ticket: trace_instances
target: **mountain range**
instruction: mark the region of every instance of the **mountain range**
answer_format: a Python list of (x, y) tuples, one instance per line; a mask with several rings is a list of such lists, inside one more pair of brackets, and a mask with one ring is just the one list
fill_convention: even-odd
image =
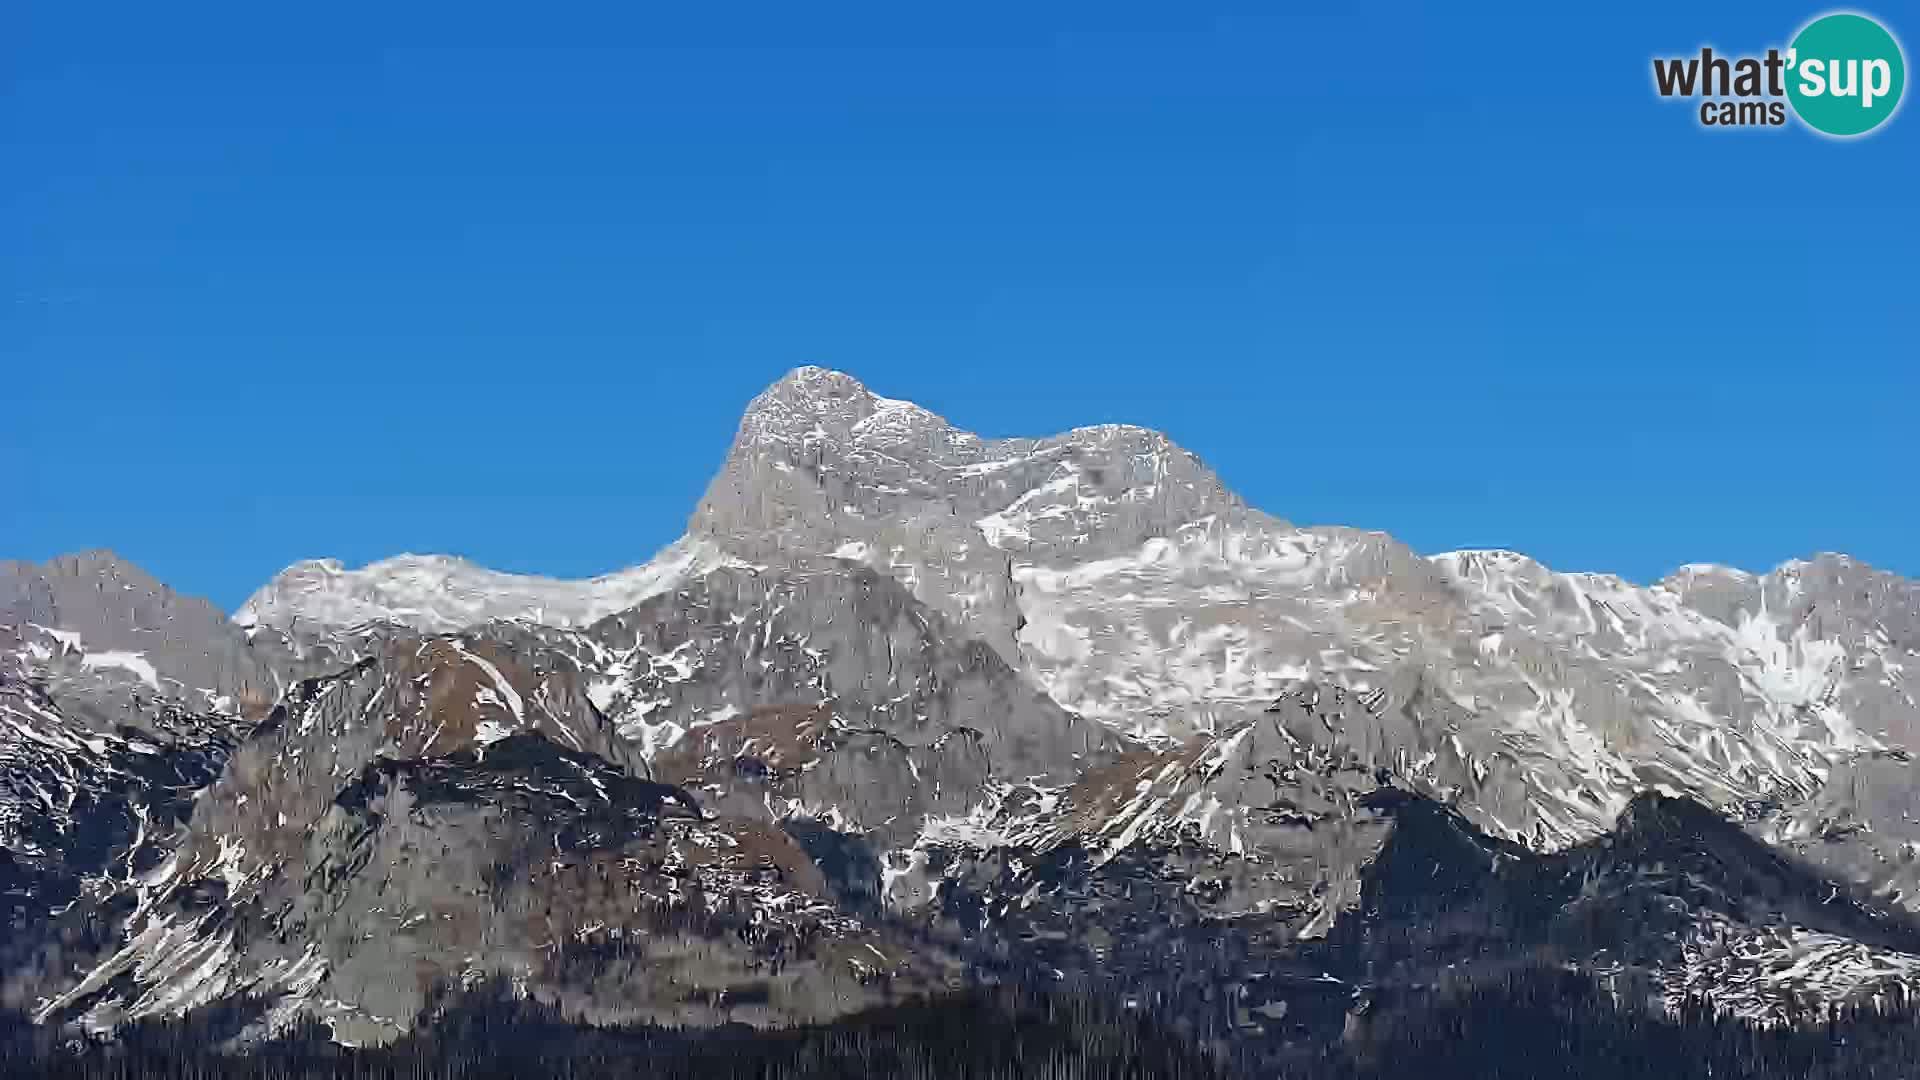
[[(802, 367), (755, 398), (683, 537), (641, 566), (582, 582), (498, 573), (452, 557), (403, 555), (354, 570), (325, 558), (289, 566), (229, 616), (103, 551), (0, 567), (0, 999), (45, 1024), (95, 1032), (241, 998), (261, 1007), (236, 1044), (315, 1019), (348, 1045), (401, 1039), (444, 987), (496, 980), (585, 1022), (771, 1026), (823, 1020), (894, 1000), (1005, 982), (1097, 990), (1162, 1013), (1194, 1040), (1277, 1061), (1341, 1039), (1443, 981), (1555, 964), (1654, 1014), (1697, 999), (1761, 1025), (1795, 1025), (1814, 1008), (1903, 997), (1920, 973), (1920, 839), (1911, 751), (1920, 735), (1920, 585), (1832, 553), (1757, 573), (1697, 564), (1650, 585), (1550, 569), (1514, 551), (1419, 553), (1378, 531), (1293, 525), (1248, 506), (1194, 455), (1148, 429), (1106, 424), (1039, 439), (984, 439), (834, 371)], [(1313, 452), (1276, 447), (1277, 468)]]

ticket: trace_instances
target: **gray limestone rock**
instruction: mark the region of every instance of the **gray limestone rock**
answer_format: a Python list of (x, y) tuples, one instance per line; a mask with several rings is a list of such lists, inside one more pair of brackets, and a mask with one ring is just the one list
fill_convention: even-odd
[[(1196, 457), (1151, 430), (1106, 425), (1044, 438), (984, 439), (835, 372), (803, 367), (756, 397), (684, 537), (647, 564), (582, 583), (504, 575), (441, 556), (403, 556), (354, 571), (324, 559), (295, 566), (260, 590), (232, 622), (103, 553), (0, 568), (0, 838), (11, 874), (117, 911), (104, 937), (50, 965), (0, 953), (47, 1019), (107, 1023), (249, 992), (277, 1001), (275, 1016), (322, 1015), (346, 1039), (384, 1039), (406, 1027), (436, 981), (501, 974), (588, 1017), (765, 1022), (822, 1017), (886, 991), (983, 978), (1116, 979), (1254, 1035), (1327, 1006), (1525, 949), (1622, 980), (1656, 1007), (1715, 986), (1749, 1016), (1780, 1017), (1786, 1000), (1852, 1001), (1920, 973), (1920, 948), (1900, 907), (1920, 903), (1911, 746), (1919, 734), (1920, 586), (1837, 555), (1757, 574), (1696, 565), (1653, 585), (1550, 569), (1511, 551), (1420, 554), (1381, 532), (1292, 525), (1246, 506)], [(137, 758), (181, 763), (179, 783), (129, 764)], [(28, 903), (36, 942), (64, 932)], [(33, 815), (65, 798), (71, 830)]]

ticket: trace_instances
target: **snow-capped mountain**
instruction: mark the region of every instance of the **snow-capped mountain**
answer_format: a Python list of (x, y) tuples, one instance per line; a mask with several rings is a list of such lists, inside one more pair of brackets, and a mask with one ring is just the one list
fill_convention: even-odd
[[(1179, 1002), (1237, 1038), (1279, 1038), (1302, 993), (1353, 997), (1520, 948), (1620, 982), (1657, 1009), (1716, 985), (1747, 1015), (1784, 1022), (1798, 1004), (1876, 994), (1920, 970), (1920, 937), (1903, 907), (1920, 895), (1920, 807), (1912, 806), (1920, 586), (1828, 554), (1762, 574), (1692, 566), (1654, 585), (1554, 571), (1511, 551), (1418, 554), (1381, 532), (1293, 525), (1244, 505), (1201, 461), (1156, 432), (1112, 424), (1039, 439), (983, 439), (835, 372), (803, 367), (756, 397), (683, 539), (638, 567), (579, 583), (499, 573), (445, 556), (400, 556), (353, 571), (327, 559), (294, 565), (227, 620), (104, 554), (0, 571), (0, 849), (62, 894), (110, 911), (89, 948), (46, 951), (15, 981), (44, 1020), (97, 1026), (246, 993), (275, 1002), (268, 1024), (321, 1016), (346, 1040), (385, 1039), (406, 1028), (436, 981), (499, 974), (603, 1015), (761, 1022), (805, 1018), (962, 975), (1110, 982)], [(18, 920), (43, 944), (74, 932), (33, 899)]]
[(911, 403), (878, 396), (845, 374), (803, 367), (751, 402), (732, 448), (681, 540), (645, 566), (585, 583), (501, 576), (444, 560), (397, 559), (352, 572), (301, 563), (253, 598), (239, 620), (329, 626), (380, 618), (437, 631), (500, 617), (579, 626), (722, 566), (771, 567), (828, 555), (872, 566), (989, 644), (1064, 707), (1133, 737), (1166, 741), (1229, 732), (1299, 680), (1328, 680), (1396, 706), (1420, 699), (1447, 737), (1409, 759), (1409, 780), (1449, 799), (1475, 774), (1501, 774), (1507, 789), (1461, 803), (1479, 826), (1546, 850), (1600, 834), (1636, 792), (1653, 787), (1727, 806), (1811, 793), (1838, 761), (1909, 742), (1920, 708), (1906, 675), (1920, 650), (1920, 592), (1914, 584), (1830, 554), (1760, 575), (1694, 566), (1648, 588), (1605, 575), (1557, 573), (1512, 551), (1456, 552), (1424, 558), (1383, 533), (1292, 525), (1244, 506), (1201, 461), (1154, 431), (1108, 424), (1046, 439), (984, 440)]
[(494, 619), (521, 620), (551, 626), (579, 626), (633, 606), (691, 577), (730, 564), (729, 558), (714, 546), (689, 538), (671, 546), (646, 564), (597, 578), (572, 581), (492, 571), (456, 557), (437, 555), (400, 555), (351, 571), (335, 559), (308, 560), (287, 568), (251, 596), (232, 618), (243, 627), (268, 626), (289, 630), (306, 626), (322, 629), (385, 622), (433, 631), (455, 630)]

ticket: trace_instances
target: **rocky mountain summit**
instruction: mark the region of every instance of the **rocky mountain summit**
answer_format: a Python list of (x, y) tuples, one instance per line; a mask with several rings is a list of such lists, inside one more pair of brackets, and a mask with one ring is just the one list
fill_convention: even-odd
[(1546, 956), (1655, 1011), (1700, 994), (1765, 1023), (1791, 1023), (1805, 1007), (1905, 992), (1920, 965), (1913, 768), (1920, 585), (1825, 554), (1760, 575), (1698, 565), (1647, 587), (1605, 575), (1558, 573), (1511, 551), (1419, 554), (1380, 532), (1293, 525), (1246, 506), (1196, 457), (1153, 431), (1109, 424), (1042, 439), (983, 439), (835, 372), (803, 367), (756, 397), (684, 537), (644, 565), (580, 583), (502, 574), (444, 556), (404, 556), (352, 571), (326, 559), (289, 567), (228, 619), (103, 553), (0, 568), (0, 1003), (92, 1030), (243, 996), (263, 1003), (252, 1038), (304, 1016), (324, 1019), (344, 1042), (395, 1038), (443, 985), (497, 978), (586, 1018), (770, 1024), (825, 1017), (898, 996), (987, 981), (1071, 982), (1169, 1006), (1196, 1037), (1289, 1052), (1339, 1034), (1361, 1010), (1456, 975)]

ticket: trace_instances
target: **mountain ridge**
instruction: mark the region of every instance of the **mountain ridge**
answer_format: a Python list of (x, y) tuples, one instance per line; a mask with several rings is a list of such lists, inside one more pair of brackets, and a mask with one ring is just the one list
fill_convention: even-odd
[[(1629, 984), (1651, 1009), (1715, 987), (1753, 1019), (1798, 1015), (1796, 1001), (1850, 1002), (1920, 975), (1907, 941), (1802, 904), (1829, 880), (1890, 921), (1920, 909), (1920, 807), (1913, 804), (1920, 712), (1905, 674), (1920, 662), (1920, 589), (1842, 555), (1796, 560), (1762, 575), (1694, 565), (1644, 588), (1608, 574), (1562, 574), (1508, 550), (1418, 554), (1382, 532), (1294, 525), (1244, 505), (1200, 460), (1154, 431), (1104, 424), (1041, 439), (983, 439), (834, 371), (799, 369), (757, 397), (682, 538), (649, 563), (583, 582), (500, 574), (451, 557), (401, 556), (355, 570), (325, 559), (296, 564), (227, 618), (105, 555), (0, 567), (0, 849), (48, 895), (94, 898), (56, 912), (22, 901), (33, 964), (0, 976), (0, 1002), (29, 1000), (42, 1020), (101, 1030), (245, 993), (270, 999), (264, 1025), (318, 1017), (346, 1042), (397, 1038), (437, 980), (500, 977), (603, 1019), (770, 1023), (817, 1018), (958, 979), (1118, 980), (1238, 1039), (1292, 1038), (1281, 1014), (1342, 1016), (1329, 997), (1430, 982), (1444, 956), (1478, 970), (1507, 948), (1544, 951)], [(1646, 912), (1644, 921), (1605, 918), (1608, 903)]]
[[(967, 453), (985, 458), (993, 447), (1042, 446), (1069, 442), (1076, 437), (1112, 435), (1148, 442), (1205, 465), (1161, 431), (1136, 425), (1113, 423), (1080, 426), (1044, 438), (1014, 437), (989, 439), (953, 426), (944, 418), (912, 402), (880, 396), (849, 374), (812, 365), (793, 369), (749, 402), (726, 458), (751, 457), (764, 451), (769, 442), (805, 441), (838, 433), (842, 439), (879, 437), (878, 442), (899, 444), (921, 439), (961, 444)], [(288, 571), (317, 566), (335, 574), (361, 572), (411, 561), (438, 561), (528, 584), (564, 584), (582, 587), (613, 582), (660, 561), (676, 548), (672, 543), (651, 559), (589, 578), (563, 579), (536, 574), (510, 574), (491, 570), (460, 556), (406, 553), (374, 561), (351, 571), (332, 558), (304, 559), (289, 566)], [(1854, 562), (1871, 570), (1871, 565), (1838, 551), (1817, 551), (1761, 571), (1719, 563), (1684, 563), (1653, 582), (1631, 582), (1638, 587), (1671, 586), (1687, 576), (1724, 575), (1750, 579), (1780, 574), (1825, 558)], [(1512, 555), (1533, 562), (1530, 556), (1508, 548), (1463, 548), (1429, 553), (1422, 557), (1435, 560), (1464, 555)], [(1570, 575), (1599, 576), (1627, 580), (1602, 569), (1562, 571)], [(1008, 462), (988, 460), (973, 466), (985, 472)], [(258, 593), (234, 613), (243, 622)], [(818, 425), (823, 416), (835, 424), (833, 431)], [(695, 526), (710, 498), (694, 511)]]
[(1246, 506), (1202, 462), (1157, 431), (1101, 424), (1046, 438), (983, 439), (910, 402), (879, 396), (845, 373), (803, 366), (755, 396), (685, 535), (646, 564), (580, 582), (498, 574), (459, 560), (397, 557), (354, 572), (306, 562), (264, 587), (236, 616), (242, 624), (319, 634), (373, 620), (439, 633), (501, 619), (581, 627), (727, 566), (762, 574), (799, 559), (838, 559), (875, 568), (985, 642), (1062, 706), (1132, 737), (1173, 743), (1231, 729), (1299, 679), (1332, 679), (1365, 691), (1417, 692), (1485, 719), (1482, 746), (1466, 734), (1451, 751), (1470, 772), (1516, 731), (1529, 740), (1519, 782), (1551, 797), (1484, 814), (1479, 824), (1535, 844), (1565, 844), (1600, 831), (1636, 790), (1662, 785), (1725, 805), (1812, 790), (1846, 756), (1912, 740), (1920, 713), (1903, 672), (1920, 651), (1920, 587), (1839, 554), (1789, 561), (1764, 574), (1693, 563), (1644, 588), (1609, 574), (1561, 573), (1504, 548), (1419, 555), (1384, 533), (1337, 527), (1299, 528)]
[[(334, 557), (315, 557), (296, 561), (276, 575), (276, 579), (309, 568), (322, 570), (333, 577), (363, 574), (377, 583), (379, 572), (420, 563), (433, 563), (531, 585), (546, 584), (578, 587), (581, 592), (591, 591), (590, 587), (614, 581), (661, 562), (664, 554), (680, 542), (676, 541), (650, 559), (605, 573), (582, 578), (565, 578), (536, 573), (493, 570), (471, 558), (454, 554), (403, 552), (351, 566)], [(1822, 561), (1849, 563), (1873, 572), (1893, 573), (1838, 550), (1822, 550), (1784, 560), (1770, 569), (1759, 571), (1718, 563), (1687, 563), (1650, 582), (1637, 582), (1605, 570), (1561, 571), (1570, 576), (1614, 579), (1636, 587), (1677, 589), (1691, 578), (1725, 575), (1746, 582), (1799, 570)], [(1517, 549), (1492, 547), (1445, 549), (1420, 556), (1435, 562), (1466, 557), (1509, 556), (1546, 566)], [(257, 609), (263, 586), (229, 616), (243, 627), (265, 622)], [(54, 558), (94, 555), (125, 561), (109, 549), (93, 549)], [(437, 620), (431, 625), (447, 629), (464, 629), (473, 623), (451, 624)], [(488, 614), (479, 620), (517, 617), (512, 615)], [(536, 613), (525, 614), (530, 621), (541, 621)], [(1094, 425), (1094, 429), (1128, 425)], [(1359, 530), (1390, 535), (1379, 530)]]

